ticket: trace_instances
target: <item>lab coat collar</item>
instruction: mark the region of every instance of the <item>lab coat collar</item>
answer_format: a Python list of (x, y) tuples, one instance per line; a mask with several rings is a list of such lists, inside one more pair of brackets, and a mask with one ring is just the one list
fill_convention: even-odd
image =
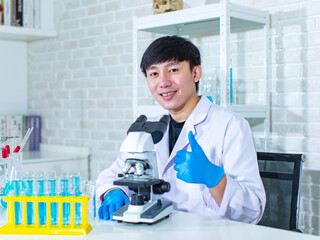
[[(205, 120), (209, 111), (209, 110), (212, 105), (212, 104), (208, 98), (204, 96), (205, 97), (201, 96), (200, 100), (188, 118), (186, 122), (187, 126), (187, 128), (193, 132), (194, 136), (198, 135), (197, 134), (195, 126), (199, 124)], [(187, 137), (188, 133), (186, 136)]]
[(179, 150), (186, 149), (189, 143), (188, 136), (188, 131), (192, 131), (197, 140), (196, 124), (197, 125), (204, 121), (212, 104), (206, 97), (201, 97), (200, 100), (188, 118), (183, 127), (175, 145), (169, 157), (169, 132), (168, 128), (162, 140), (157, 144), (158, 152), (163, 157), (167, 156), (168, 161), (162, 161), (167, 163), (162, 167), (163, 171), (162, 170), (162, 175), (174, 164), (173, 160)]

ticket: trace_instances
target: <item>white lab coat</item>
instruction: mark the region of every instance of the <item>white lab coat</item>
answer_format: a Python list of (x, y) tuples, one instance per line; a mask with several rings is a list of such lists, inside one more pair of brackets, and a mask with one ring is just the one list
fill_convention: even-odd
[[(169, 157), (169, 139), (168, 128), (161, 141), (155, 145), (155, 150), (157, 155), (159, 178), (163, 179), (171, 183), (171, 188), (170, 192), (163, 194), (162, 198), (172, 201), (174, 209), (199, 214), (216, 218), (222, 218), (251, 223), (257, 223), (262, 217), (266, 201), (265, 191), (259, 173), (255, 148), (251, 131), (247, 121), (235, 114), (221, 107), (211, 103), (206, 97), (203, 96), (185, 123), (182, 129), (179, 137)], [(202, 184), (193, 184), (187, 183), (177, 178), (174, 168), (174, 158), (177, 152), (182, 149), (191, 150), (188, 140), (188, 134), (189, 130), (193, 132), (197, 141), (204, 151), (209, 160), (213, 163), (224, 168), (227, 181), (225, 192), (220, 207), (217, 204), (206, 186)], [(125, 153), (121, 153), (111, 167), (103, 171), (99, 176), (97, 180), (97, 195), (101, 196), (104, 192), (113, 187), (112, 183), (121, 171), (125, 157)], [(125, 187), (120, 187), (125, 191), (128, 196), (132, 193)]]

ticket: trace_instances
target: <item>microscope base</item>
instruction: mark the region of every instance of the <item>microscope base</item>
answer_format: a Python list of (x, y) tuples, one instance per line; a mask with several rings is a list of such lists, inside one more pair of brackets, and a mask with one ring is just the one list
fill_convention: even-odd
[(155, 201), (149, 202), (143, 205), (139, 206), (132, 205), (129, 203), (125, 205), (121, 208), (114, 212), (114, 214), (113, 219), (121, 222), (138, 223), (143, 223), (152, 224), (157, 222), (163, 219), (168, 217), (172, 212), (173, 208), (172, 206), (172, 202), (157, 200), (159, 201)]

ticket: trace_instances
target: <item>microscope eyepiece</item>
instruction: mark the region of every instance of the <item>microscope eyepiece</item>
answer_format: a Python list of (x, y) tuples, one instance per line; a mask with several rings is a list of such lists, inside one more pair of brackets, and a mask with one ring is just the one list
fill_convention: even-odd
[(146, 122), (147, 118), (145, 115), (140, 115), (136, 120), (136, 122)]
[(165, 123), (167, 125), (168, 125), (170, 118), (168, 115), (163, 115), (165, 116), (161, 117), (162, 118), (158, 121)]

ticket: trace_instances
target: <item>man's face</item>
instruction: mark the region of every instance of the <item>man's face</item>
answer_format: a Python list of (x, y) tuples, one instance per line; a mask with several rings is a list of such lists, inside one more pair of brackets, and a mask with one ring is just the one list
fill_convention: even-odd
[(169, 110), (170, 114), (177, 114), (181, 112), (185, 113), (190, 114), (200, 99), (197, 96), (195, 83), (198, 82), (201, 76), (201, 66), (195, 66), (191, 71), (190, 68), (189, 62), (185, 61), (180, 62), (172, 61), (168, 61), (166, 62), (151, 65), (146, 71), (147, 79), (149, 88), (153, 96), (157, 101), (164, 109)]

